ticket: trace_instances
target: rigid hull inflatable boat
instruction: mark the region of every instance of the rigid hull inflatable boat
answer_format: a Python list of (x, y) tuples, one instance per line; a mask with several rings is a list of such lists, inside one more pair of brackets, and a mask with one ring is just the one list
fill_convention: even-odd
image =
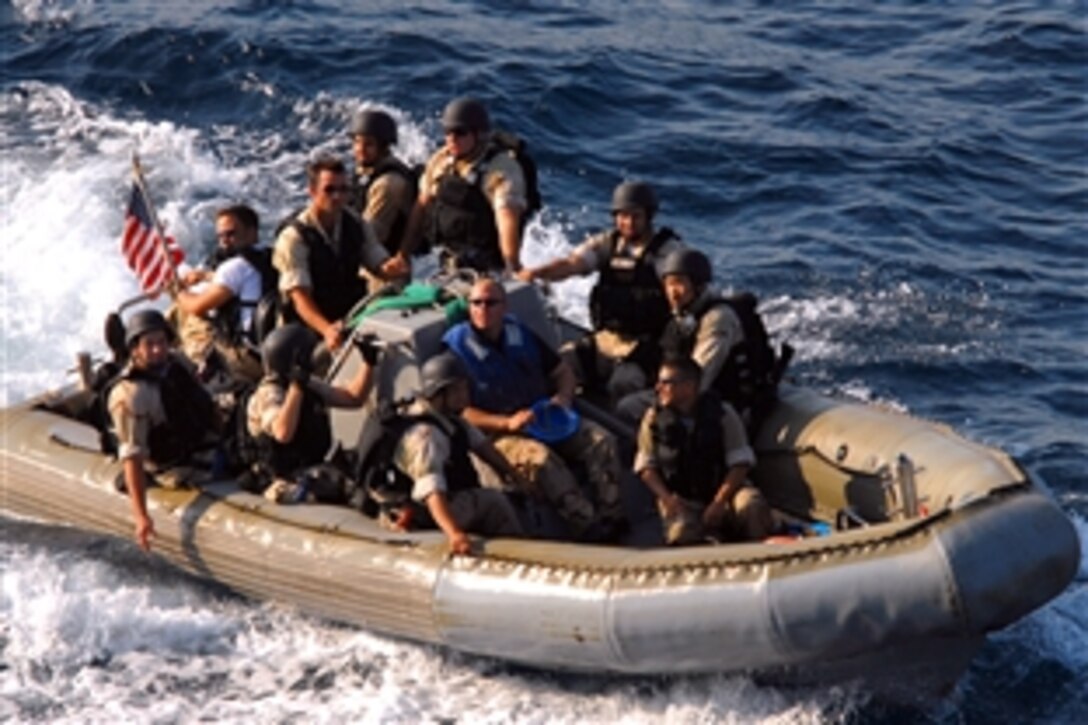
[[(156, 529), (155, 552), (179, 566), (251, 596), (288, 602), (305, 611), (391, 635), (539, 667), (618, 673), (749, 673), (775, 682), (810, 683), (859, 679), (875, 690), (914, 695), (947, 687), (961, 674), (987, 634), (1014, 622), (1061, 593), (1078, 569), (1079, 543), (1074, 528), (1058, 506), (1005, 453), (967, 441), (948, 428), (869, 405), (834, 400), (805, 389), (783, 386), (777, 406), (754, 442), (759, 462), (751, 476), (783, 517), (826, 535), (753, 543), (678, 548), (586, 545), (550, 540), (490, 540), (478, 542), (477, 556), (451, 556), (439, 531), (395, 533), (351, 507), (319, 505), (282, 506), (242, 490), (231, 480), (212, 481), (197, 488), (152, 488), (147, 496)], [(121, 465), (99, 451), (99, 431), (74, 417), (89, 394), (72, 385), (0, 412), (0, 508), (4, 513), (125, 537), (131, 535), (130, 502), (114, 488)], [(408, 394), (418, 383), (418, 364), (437, 349), (449, 312), (427, 304), (374, 311), (359, 324), (388, 343), (377, 394), (387, 398)], [(532, 286), (510, 285), (510, 309), (552, 342), (561, 335)], [(334, 413), (335, 434), (349, 448), (360, 440), (365, 416), (356, 411)], [(638, 481), (628, 482), (636, 530), (657, 524)], [(351, 375), (359, 363), (352, 352), (338, 374)]]

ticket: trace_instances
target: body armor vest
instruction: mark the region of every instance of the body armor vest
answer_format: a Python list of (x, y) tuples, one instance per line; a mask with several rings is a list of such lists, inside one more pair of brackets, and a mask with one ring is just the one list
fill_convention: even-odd
[(703, 503), (709, 503), (716, 494), (727, 473), (723, 436), (721, 400), (713, 392), (700, 395), (694, 413), (694, 420), (685, 421), (675, 410), (655, 404), (655, 418), (652, 428), (654, 452), (660, 471), (668, 488), (682, 497)]
[(614, 253), (619, 241), (618, 232), (612, 232), (612, 249), (607, 266), (601, 270), (599, 279), (590, 296), (590, 310), (593, 327), (598, 330), (609, 330), (630, 338), (653, 339), (660, 335), (669, 318), (669, 307), (655, 265), (657, 251), (669, 240), (678, 238), (670, 229), (664, 228), (657, 232), (637, 257), (632, 258)]

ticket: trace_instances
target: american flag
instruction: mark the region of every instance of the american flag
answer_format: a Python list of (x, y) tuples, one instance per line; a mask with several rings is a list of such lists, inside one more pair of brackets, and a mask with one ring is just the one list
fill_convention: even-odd
[[(139, 184), (134, 181), (126, 214), (121, 248), (129, 267), (133, 270), (139, 279), (142, 290), (147, 293), (157, 292), (170, 277), (173, 269), (184, 259), (184, 253), (172, 237), (166, 236), (164, 241), (152, 220), (152, 216)], [(166, 259), (165, 250), (169, 251), (171, 260)]]

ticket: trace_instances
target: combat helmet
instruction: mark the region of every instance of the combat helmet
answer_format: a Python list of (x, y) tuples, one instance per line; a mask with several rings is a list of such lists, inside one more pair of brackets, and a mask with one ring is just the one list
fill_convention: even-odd
[(712, 276), (712, 270), (710, 262), (706, 255), (697, 250), (689, 248), (674, 250), (665, 259), (662, 266), (661, 275), (662, 279), (669, 275), (684, 275), (696, 286), (704, 286), (710, 283)]
[(281, 379), (286, 379), (297, 365), (305, 372), (311, 371), (313, 353), (318, 341), (316, 334), (310, 328), (298, 323), (288, 323), (272, 331), (265, 339), (261, 346), (262, 361), (266, 374), (275, 376)]
[(396, 121), (385, 111), (368, 109), (360, 112), (354, 116), (348, 134), (353, 137), (362, 135), (375, 138), (381, 144), (391, 146), (397, 143), (398, 135)]
[(165, 332), (170, 342), (176, 339), (174, 331), (160, 311), (151, 309), (146, 309), (135, 313), (130, 317), (125, 328), (125, 347), (131, 350), (140, 337), (150, 332), (157, 331)]
[(638, 208), (644, 209), (648, 217), (653, 217), (658, 209), (658, 199), (653, 187), (643, 182), (623, 182), (615, 188), (612, 199), (612, 213)]
[(460, 97), (449, 102), (445, 108), (441, 121), (444, 130), (465, 129), (480, 134), (489, 132), (491, 128), (489, 114), (483, 103), (472, 97)]
[(432, 357), (425, 362), (421, 370), (421, 391), (424, 397), (430, 398), (435, 396), (448, 386), (460, 380), (465, 380), (469, 377), (467, 371), (459, 357), (454, 353), (447, 351)]

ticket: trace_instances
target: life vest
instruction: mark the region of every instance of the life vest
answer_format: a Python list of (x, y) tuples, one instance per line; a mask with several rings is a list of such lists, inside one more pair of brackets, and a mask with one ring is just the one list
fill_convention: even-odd
[[(278, 307), (278, 284), (279, 274), (271, 262), (272, 250), (266, 247), (250, 246), (242, 249), (232, 250), (217, 248), (208, 259), (209, 265), (214, 270), (233, 257), (240, 256), (259, 274), (261, 281), (261, 294), (257, 300), (242, 300), (236, 296), (216, 310), (212, 323), (226, 339), (237, 345), (259, 345), (265, 335), (276, 324), (267, 319)], [(252, 321), (249, 330), (243, 330), (242, 321), (244, 310), (252, 310)]]
[(300, 416), (293, 439), (287, 443), (281, 443), (265, 431), (255, 437), (257, 459), (255, 468), (261, 483), (266, 484), (273, 478), (292, 478), (302, 469), (322, 462), (332, 445), (332, 430), (327, 406), (321, 396), (307, 388), (303, 392)]
[(658, 403), (654, 405), (655, 417), (651, 430), (654, 456), (658, 468), (668, 488), (682, 497), (708, 504), (716, 494), (727, 472), (723, 435), (721, 401), (714, 392), (700, 394), (694, 413), (694, 421), (685, 422), (677, 412)]
[(430, 243), (444, 247), (449, 255), (455, 258), (458, 266), (484, 271), (504, 269), (504, 262), (499, 245), (499, 235), (493, 208), (484, 191), (483, 185), (487, 164), (500, 153), (510, 153), (521, 168), (525, 182), (527, 206), (520, 218), (520, 226), (523, 231), (529, 219), (542, 205), (535, 162), (529, 154), (525, 142), (513, 134), (497, 131), (490, 135), (485, 151), (463, 176), (451, 168), (439, 179), (429, 226), (429, 233), (425, 235)]
[(508, 314), (504, 322), (503, 333), (497, 346), (485, 342), (467, 321), (448, 330), (442, 341), (461, 358), (469, 371), (472, 405), (490, 412), (508, 414), (526, 408), (547, 395), (549, 388), (548, 371), (543, 370), (541, 344), (530, 330)]
[(399, 244), (404, 234), (409, 214), (408, 210), (415, 201), (418, 190), (418, 184), (422, 169), (417, 166), (410, 167), (401, 160), (390, 154), (381, 159), (372, 169), (369, 174), (355, 173), (355, 191), (356, 209), (361, 216), (365, 212), (371, 187), (380, 178), (389, 173), (398, 174), (406, 180), (410, 194), (410, 203), (399, 212), (389, 232), (389, 239), (379, 240), (391, 255), (399, 252)]
[(591, 292), (589, 305), (592, 323), (595, 329), (612, 331), (630, 338), (657, 338), (670, 318), (669, 306), (656, 270), (657, 252), (667, 241), (679, 238), (671, 229), (663, 228), (656, 233), (642, 251), (634, 258), (614, 253), (620, 240), (618, 232), (612, 231), (608, 264), (602, 269), (597, 283)]
[[(218, 432), (219, 422), (215, 400), (189, 370), (174, 361), (169, 361), (161, 374), (133, 367), (128, 368), (106, 385), (103, 391), (103, 399), (107, 401), (114, 387), (123, 380), (150, 384), (158, 389), (164, 412), (165, 420), (151, 428), (148, 437), (148, 459), (161, 468), (186, 461), (196, 452), (208, 448), (208, 432)], [(117, 454), (117, 441), (111, 418), (107, 413), (107, 428), (102, 440), (104, 452)]]
[[(341, 217), (340, 237), (338, 241), (328, 241), (319, 229), (298, 220), (298, 213), (293, 214), (281, 224), (277, 231), (277, 237), (284, 228), (290, 226), (298, 232), (307, 248), (309, 269), (312, 285), (309, 292), (319, 310), (329, 320), (341, 320), (367, 292), (366, 282), (359, 275), (366, 236), (362, 221), (352, 213), (342, 212)], [(289, 303), (284, 311), (287, 321), (297, 321), (297, 313)]]
[(665, 356), (690, 356), (695, 344), (698, 329), (704, 316), (711, 310), (722, 305), (729, 305), (740, 321), (744, 338), (732, 347), (712, 386), (724, 400), (732, 405), (748, 423), (749, 432), (754, 433), (777, 399), (777, 384), (783, 370), (770, 344), (766, 328), (757, 310), (758, 300), (750, 292), (730, 297), (707, 295), (697, 300), (690, 312), (696, 323), (687, 329), (676, 319), (670, 319), (661, 338), (661, 348)]

